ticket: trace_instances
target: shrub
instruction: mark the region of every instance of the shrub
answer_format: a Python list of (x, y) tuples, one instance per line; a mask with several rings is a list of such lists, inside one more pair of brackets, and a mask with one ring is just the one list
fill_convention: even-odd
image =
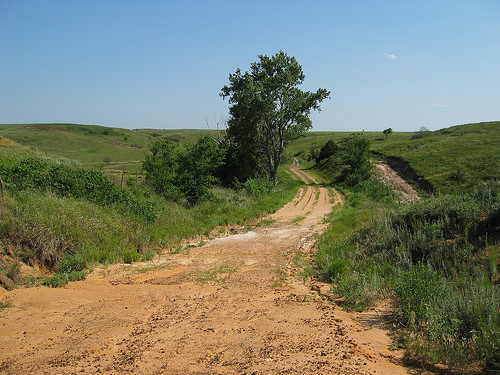
[(66, 252), (59, 261), (58, 264), (58, 272), (63, 273), (69, 273), (73, 271), (80, 271), (84, 270), (87, 266), (87, 262), (82, 256), (78, 255), (72, 255)]
[(420, 264), (413, 266), (407, 271), (401, 273), (394, 284), (394, 290), (398, 303), (400, 318), (404, 324), (412, 328), (422, 327), (423, 323), (428, 321), (430, 317), (430, 312), (442, 297), (444, 295), (443, 280), (441, 276), (427, 266)]
[(146, 172), (146, 182), (159, 194), (169, 199), (178, 200), (183, 196), (189, 204), (193, 205), (208, 195), (209, 187), (217, 181), (214, 175), (216, 171), (223, 163), (225, 151), (208, 136), (198, 138), (196, 143), (186, 146), (182, 149), (172, 141), (167, 139), (157, 139), (150, 148), (151, 153), (146, 156), (143, 166)]
[(0, 174), (11, 191), (20, 191), (34, 190), (53, 193), (62, 196), (68, 196), (79, 199), (84, 199), (102, 206), (119, 205), (148, 220), (153, 220), (155, 215), (154, 208), (150, 204), (139, 202), (128, 192), (114, 185), (101, 171), (77, 167), (62, 163), (51, 162), (38, 158), (30, 156), (16, 160), (10, 160), (6, 159), (0, 160)]
[(432, 133), (429, 129), (425, 127), (421, 127), (419, 130), (415, 131), (413, 135), (412, 134), (412, 139), (417, 139), (425, 137), (431, 135)]
[(333, 140), (330, 140), (322, 147), (316, 160), (318, 165), (321, 170), (325, 170), (329, 173), (333, 174), (342, 169), (342, 178), (348, 186), (355, 186), (364, 181), (368, 180), (372, 174), (372, 166), (369, 160), (369, 152), (370, 141), (366, 138), (358, 134), (352, 134), (347, 137), (342, 138), (337, 145)]
[(69, 273), (56, 273), (54, 276), (45, 278), (42, 284), (54, 288), (61, 287), (65, 285), (71, 281), (77, 281), (85, 279), (86, 275), (85, 271), (73, 271)]
[(179, 155), (177, 174), (175, 178), (175, 181), (180, 190), (185, 196), (189, 204), (193, 205), (208, 195), (208, 190), (211, 185), (218, 181), (214, 176), (215, 171), (223, 164), (225, 150), (212, 140), (209, 136), (205, 136), (198, 139), (197, 143), (190, 145), (186, 145), (184, 152)]
[(258, 197), (273, 191), (274, 187), (274, 183), (268, 178), (252, 178), (247, 180), (244, 184), (244, 188), (252, 195)]
[(147, 261), (149, 261), (153, 260), (157, 253), (156, 251), (152, 249), (147, 249), (143, 254), (143, 259)]
[(320, 150), (318, 154), (315, 159), (317, 163), (320, 163), (322, 160), (327, 159), (334, 155), (339, 151), (339, 147), (338, 146), (333, 139), (329, 139), (325, 144)]

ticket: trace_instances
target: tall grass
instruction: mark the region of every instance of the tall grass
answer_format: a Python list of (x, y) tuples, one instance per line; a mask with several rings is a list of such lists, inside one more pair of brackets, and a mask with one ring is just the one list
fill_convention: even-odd
[(418, 264), (400, 273), (394, 282), (394, 292), (399, 308), (398, 312), (400, 321), (408, 330), (405, 340), (407, 345), (416, 355), (435, 362), (445, 362), (454, 366), (462, 366), (478, 361), (497, 370), (500, 350), (500, 315), (498, 310), (500, 305), (500, 289), (492, 284), (490, 279), (477, 268), (472, 275), (456, 280), (449, 280), (440, 272), (422, 264)]
[(467, 194), (438, 196), (395, 209), (359, 193), (347, 193), (347, 208), (335, 216), (329, 229), (318, 242), (317, 263), (319, 277), (331, 282), (339, 294), (343, 296), (345, 307), (362, 311), (379, 297), (391, 296), (395, 302), (404, 340), (411, 355), (430, 361), (446, 363), (451, 366), (462, 369), (474, 362), (498, 370), (500, 347), (500, 288), (498, 284), (499, 264), (500, 182), (482, 183), (474, 192)]
[(61, 257), (65, 254), (73, 255), (78, 252), (84, 259), (84, 263), (103, 262), (114, 262), (132, 260), (137, 260), (139, 256), (137, 250), (146, 240), (142, 229), (146, 225), (130, 215), (124, 215), (118, 210), (113, 210), (85, 201), (34, 191), (10, 194), (0, 203), (1, 211), (0, 237), (10, 240), (16, 247), (18, 256), (24, 261), (29, 264), (39, 263), (51, 269), (55, 269)]

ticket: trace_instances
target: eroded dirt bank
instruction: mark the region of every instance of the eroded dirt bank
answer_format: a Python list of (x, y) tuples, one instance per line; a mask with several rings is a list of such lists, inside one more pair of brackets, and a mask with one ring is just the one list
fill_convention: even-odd
[[(409, 371), (398, 364), (399, 353), (389, 351), (390, 341), (385, 331), (377, 325), (362, 325), (359, 321), (371, 322), (370, 313), (357, 317), (347, 313), (316, 291), (324, 289), (322, 285), (305, 286), (296, 270), (296, 261), (312, 249), (315, 234), (324, 229), (323, 217), (333, 209), (328, 189), (312, 184), (300, 191), (295, 199), (269, 218), (275, 220), (268, 226), (258, 226), (248, 232), (211, 240), (178, 254), (163, 255), (152, 262), (96, 269), (86, 280), (72, 283), (62, 289), (36, 288), (2, 292), (1, 298), (11, 301), (12, 306), (0, 311), (0, 372), (8, 374), (76, 374), (80, 373), (195, 374), (404, 374)], [(314, 181), (306, 173), (295, 168), (294, 173), (309, 181)], [(337, 195), (335, 203), (341, 202)]]

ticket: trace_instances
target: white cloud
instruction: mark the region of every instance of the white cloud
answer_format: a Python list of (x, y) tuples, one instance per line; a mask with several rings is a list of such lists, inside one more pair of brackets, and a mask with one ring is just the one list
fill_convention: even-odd
[(453, 106), (450, 104), (433, 104), (434, 107), (441, 108), (449, 108)]
[(396, 59), (399, 57), (393, 54), (383, 53), (383, 57), (384, 56), (390, 59)]

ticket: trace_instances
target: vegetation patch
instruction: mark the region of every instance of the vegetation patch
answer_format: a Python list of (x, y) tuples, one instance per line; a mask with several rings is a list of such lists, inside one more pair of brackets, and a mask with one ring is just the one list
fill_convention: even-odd
[(260, 220), (256, 225), (259, 227), (264, 226), (268, 226), (272, 224), (277, 221), (274, 219), (262, 219), (264, 220)]
[(154, 271), (156, 271), (167, 268), (166, 267), (166, 265), (153, 265), (149, 266), (136, 268), (133, 270), (133, 273), (139, 274), (148, 273)]
[(274, 288), (282, 288), (286, 286), (287, 282), (286, 278), (287, 276), (285, 271), (280, 268), (278, 268), (273, 271), (272, 282), (271, 287)]
[(192, 276), (198, 283), (217, 282), (224, 282), (228, 275), (237, 271), (234, 267), (227, 265), (223, 265), (218, 267), (212, 268), (208, 270), (195, 272)]
[(294, 267), (298, 269), (303, 280), (305, 281), (311, 277), (315, 275), (316, 272), (313, 265), (313, 260), (310, 254), (306, 252), (301, 251), (297, 251), (293, 259), (292, 258), (292, 263)]
[(319, 276), (325, 281), (331, 282), (343, 298), (345, 307), (356, 310), (362, 310), (372, 305), (376, 299), (391, 297), (396, 302), (398, 318), (402, 328), (400, 334), (410, 354), (435, 363), (445, 363), (454, 368), (463, 369), (474, 362), (498, 370), (498, 355), (500, 347), (500, 289), (498, 283), (499, 265), (498, 260), (500, 189), (500, 182), (490, 182), (479, 185), (474, 192), (456, 195), (443, 195), (400, 207), (374, 200), (360, 191), (347, 193), (346, 208), (334, 216), (330, 227), (319, 240), (316, 263)]
[(297, 217), (293, 219), (292, 219), (290, 223), (293, 224), (297, 224), (304, 220), (307, 217), (305, 216), (299, 216)]
[(63, 273), (57, 272), (54, 276), (45, 278), (42, 284), (51, 287), (56, 288), (61, 287), (65, 285), (71, 281), (77, 281), (85, 279), (87, 274), (83, 271), (72, 271), (68, 273)]

